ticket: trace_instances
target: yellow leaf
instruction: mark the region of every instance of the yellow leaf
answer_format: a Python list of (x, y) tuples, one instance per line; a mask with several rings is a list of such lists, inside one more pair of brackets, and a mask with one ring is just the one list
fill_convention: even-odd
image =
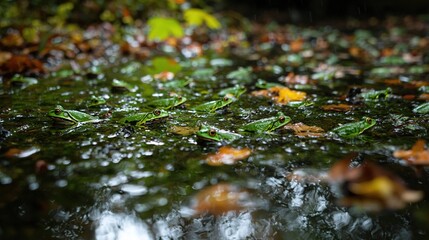
[(165, 40), (171, 36), (178, 37), (182, 37), (184, 34), (183, 29), (180, 24), (177, 20), (173, 18), (157, 17), (152, 17), (148, 22), (148, 24), (150, 28), (148, 38), (150, 40), (158, 40), (162, 41)]
[(220, 23), (215, 17), (208, 13), (203, 10), (194, 8), (189, 8), (191, 9), (187, 9), (184, 13), (184, 17), (186, 21), (189, 25), (201, 26), (204, 22), (210, 29), (217, 29), (221, 27)]
[(278, 98), (277, 96), (276, 102), (280, 104), (286, 104), (292, 101), (300, 101), (306, 98), (306, 93), (304, 92), (292, 90), (286, 87), (274, 87), (269, 90), (279, 93), (278, 94)]

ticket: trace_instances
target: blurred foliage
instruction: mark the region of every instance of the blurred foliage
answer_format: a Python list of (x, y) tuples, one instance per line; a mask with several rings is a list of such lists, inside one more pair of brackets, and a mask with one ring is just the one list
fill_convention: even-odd
[(63, 1), (57, 0), (2, 0), (0, 3), (0, 17), (0, 21), (2, 26), (28, 22), (35, 19), (45, 21), (56, 26), (60, 26), (65, 22), (70, 22), (82, 24), (89, 24), (100, 21), (117, 22), (125, 24), (132, 24), (134, 19), (145, 19), (155, 15), (166, 15), (170, 17), (178, 17), (179, 9), (186, 9), (192, 7), (201, 8), (211, 12), (210, 6), (221, 6), (222, 0), (212, 0), (208, 1), (198, 0), (128, 0), (124, 1), (118, 0), (86, 0), (82, 1), (76, 0)]

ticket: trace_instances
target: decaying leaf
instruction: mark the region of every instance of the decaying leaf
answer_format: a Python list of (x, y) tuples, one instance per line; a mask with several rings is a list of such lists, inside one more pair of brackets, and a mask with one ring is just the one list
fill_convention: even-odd
[(275, 86), (265, 90), (256, 91), (252, 92), (253, 97), (254, 96), (260, 96), (269, 97), (277, 103), (283, 105), (293, 101), (301, 101), (305, 99), (306, 95), (306, 93), (304, 92), (292, 90), (286, 87)]
[(250, 195), (247, 191), (243, 190), (236, 186), (229, 184), (225, 183), (221, 183), (213, 186), (208, 187), (202, 190), (193, 198), (192, 209), (198, 214), (207, 213), (215, 215), (220, 215), (229, 211), (240, 211), (246, 209), (246, 202), (249, 202)]
[(300, 123), (288, 124), (285, 127), (284, 125), (284, 129), (288, 130), (292, 130), (296, 136), (303, 137), (320, 137), (324, 135), (324, 129), (321, 128), (317, 126), (309, 126), (299, 122)]
[(199, 127), (195, 127), (181, 126), (173, 126), (169, 128), (169, 131), (172, 133), (184, 136), (192, 135), (193, 134), (199, 130)]
[(14, 55), (7, 61), (3, 64), (0, 67), (0, 72), (7, 73), (23, 73), (27, 72), (32, 73), (44, 73), (45, 71), (43, 64), (39, 60), (35, 59), (32, 58), (27, 55)]
[(238, 161), (246, 158), (251, 154), (251, 150), (247, 148), (239, 149), (233, 148), (228, 146), (224, 146), (220, 148), (219, 148), (218, 152), (217, 152), (206, 157), (206, 160), (207, 164), (213, 166), (230, 165), (234, 164)]
[(339, 103), (341, 104), (333, 104), (325, 105), (321, 106), (322, 109), (326, 111), (335, 111), (342, 112), (349, 111), (354, 107), (351, 105), (345, 104)]
[(405, 207), (407, 203), (419, 201), (423, 196), (422, 192), (407, 189), (403, 181), (397, 176), (391, 173), (371, 162), (364, 162), (361, 164), (354, 167), (352, 165), (352, 158), (346, 157), (348, 158), (338, 161), (330, 170), (329, 175), (332, 182), (340, 185), (342, 190), (344, 189), (343, 197), (339, 200), (340, 204), (347, 206), (357, 206), (364, 209), (372, 211), (384, 209), (400, 209)]
[(425, 141), (421, 139), (420, 139), (416, 141), (416, 142), (411, 149), (412, 150), (396, 150), (393, 154), (394, 157), (403, 159), (404, 160), (409, 164), (414, 165), (429, 165), (429, 151), (425, 146)]

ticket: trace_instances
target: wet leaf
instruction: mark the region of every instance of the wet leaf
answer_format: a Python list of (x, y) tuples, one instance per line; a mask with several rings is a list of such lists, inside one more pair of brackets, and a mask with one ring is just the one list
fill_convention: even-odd
[(18, 33), (12, 33), (8, 34), (2, 38), (1, 37), (0, 43), (6, 47), (19, 47), (23, 45), (24, 41), (24, 40), (20, 34)]
[(36, 73), (40, 74), (45, 72), (45, 70), (41, 61), (32, 58), (26, 55), (15, 55), (10, 58), (10, 59), (0, 66), (0, 71), (4, 73)]
[(10, 148), (5, 154), (4, 152), (4, 156), (10, 158), (16, 157), (17, 158), (24, 158), (32, 155), (40, 151), (40, 149), (36, 147), (30, 147), (32, 148), (24, 149), (14, 148)]
[(12, 53), (4, 51), (0, 51), (0, 66), (6, 62), (10, 59), (12, 58)]
[(180, 135), (184, 136), (188, 136), (193, 134), (197, 132), (199, 129), (199, 127), (180, 126), (179, 126), (173, 126), (169, 128), (169, 132)]
[(356, 206), (369, 211), (378, 211), (384, 209), (399, 209), (404, 208), (408, 203), (420, 201), (424, 194), (420, 191), (408, 190), (400, 178), (384, 169), (370, 162), (364, 162), (359, 165), (352, 162), (353, 155), (352, 155), (334, 164), (330, 170), (329, 175), (332, 182), (340, 185), (340, 189), (344, 189), (343, 193), (343, 197), (339, 200), (340, 204), (347, 206)]
[(221, 27), (221, 25), (217, 19), (213, 16), (202, 9), (191, 8), (184, 11), (184, 17), (186, 21), (189, 25), (200, 26), (204, 23), (211, 29), (217, 29)]
[(148, 38), (150, 41), (157, 40), (161, 41), (165, 40), (169, 37), (171, 36), (181, 38), (184, 34), (183, 29), (180, 24), (177, 20), (173, 18), (158, 17), (154, 17), (150, 19), (149, 18), (148, 24), (150, 28)]
[(240, 82), (247, 82), (251, 80), (252, 78), (251, 74), (252, 72), (252, 68), (250, 67), (245, 68), (243, 67), (239, 67), (238, 69), (228, 73), (226, 77), (229, 79), (234, 79), (239, 81)]
[(324, 129), (321, 128), (317, 126), (309, 126), (302, 123), (295, 123), (293, 124), (288, 124), (285, 126), (284, 127), (285, 130), (292, 130), (296, 136), (303, 137), (320, 137), (324, 135)]
[(334, 111), (343, 112), (350, 111), (353, 107), (352, 105), (344, 104), (331, 104), (329, 105), (325, 105), (321, 106), (322, 109), (326, 111)]
[(152, 66), (148, 68), (147, 67), (147, 72), (152, 75), (154, 75), (163, 73), (168, 75), (169, 73), (168, 72), (173, 75), (181, 70), (181, 67), (174, 59), (165, 57), (155, 57), (152, 61)]
[(394, 158), (399, 158), (405, 160), (408, 164), (413, 165), (429, 165), (429, 150), (425, 148), (427, 147), (425, 145), (425, 141), (421, 139), (420, 139), (416, 141), (416, 142), (411, 149), (412, 150), (396, 150), (393, 154)]
[(208, 187), (202, 190), (193, 198), (193, 202), (192, 207), (194, 211), (199, 214), (206, 213), (216, 215), (220, 215), (227, 212), (232, 211), (240, 211), (246, 209), (246, 202), (249, 201), (250, 196), (248, 192), (239, 188), (239, 187), (225, 183), (221, 183), (213, 186)]
[(219, 148), (218, 152), (214, 154), (207, 156), (206, 159), (207, 164), (213, 166), (230, 165), (234, 164), (238, 161), (245, 159), (250, 156), (251, 152), (251, 150), (247, 148), (238, 149), (227, 146), (222, 146), (224, 147)]
[(292, 90), (286, 87), (273, 87), (268, 90), (273, 92), (277, 94), (277, 97), (274, 98), (277, 104), (286, 104), (292, 101), (301, 101), (305, 99), (306, 95), (306, 93), (304, 92)]

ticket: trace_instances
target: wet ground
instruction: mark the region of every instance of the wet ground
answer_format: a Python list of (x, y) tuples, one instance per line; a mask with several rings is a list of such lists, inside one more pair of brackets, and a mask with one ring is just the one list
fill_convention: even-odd
[[(37, 83), (14, 84), (9, 75), (0, 79), (4, 86), (0, 89), (0, 123), (2, 127), (0, 138), (0, 239), (371, 239), (423, 239), (427, 234), (429, 215), (427, 178), (429, 174), (423, 164), (417, 166), (393, 155), (397, 151), (410, 149), (419, 140), (428, 140), (429, 113), (412, 111), (428, 100), (429, 44), (428, 31), (429, 23), (424, 19), (379, 22), (375, 25), (352, 23), (346, 27), (307, 28), (294, 26), (271, 26), (264, 29), (258, 28), (251, 34), (224, 32), (210, 41), (196, 40), (182, 48), (177, 45), (162, 44), (146, 48), (152, 52), (143, 59), (136, 59), (137, 51), (128, 56), (115, 43), (105, 48), (111, 55), (78, 67), (65, 64), (50, 73), (36, 76)], [(348, 174), (339, 185), (333, 183), (330, 169), (344, 157), (356, 165), (370, 162), (393, 175), (410, 191), (418, 191), (422, 196), (411, 201), (393, 199), (382, 191), (392, 186), (388, 183), (368, 195), (350, 194)], [(301, 134), (286, 127), (267, 133), (240, 133), (244, 137), (228, 142), (205, 142), (197, 138), (196, 132), (202, 123), (236, 133), (243, 125), (256, 120), (274, 116), (280, 111), (291, 118), (291, 124), (301, 123), (321, 128), (321, 131), (304, 130)], [(178, 94), (189, 99), (182, 105), (168, 110), (169, 116), (141, 127), (120, 123), (122, 118), (134, 113), (153, 111), (148, 102)], [(59, 127), (47, 115), (57, 105), (100, 117), (103, 121)], [(199, 112), (191, 109), (196, 105), (220, 98), (219, 91), (238, 85), (243, 86), (247, 91), (226, 107), (212, 112)], [(208, 155), (216, 153), (221, 146), (251, 150), (250, 155), (231, 165), (211, 166), (205, 161)], [(376, 124), (355, 137), (342, 137), (329, 132), (339, 125), (360, 121), (364, 117), (376, 119)], [(257, 87), (258, 78), (305, 94), (305, 98), (289, 102), (281, 89)], [(101, 96), (107, 102), (99, 106), (88, 107), (91, 96)], [(131, 89), (118, 89), (113, 86), (114, 78), (132, 85)], [(168, 86), (173, 80), (189, 80), (186, 86)], [(362, 93), (386, 91), (374, 98), (366, 98)], [(377, 171), (373, 177), (383, 176), (384, 172)]]

